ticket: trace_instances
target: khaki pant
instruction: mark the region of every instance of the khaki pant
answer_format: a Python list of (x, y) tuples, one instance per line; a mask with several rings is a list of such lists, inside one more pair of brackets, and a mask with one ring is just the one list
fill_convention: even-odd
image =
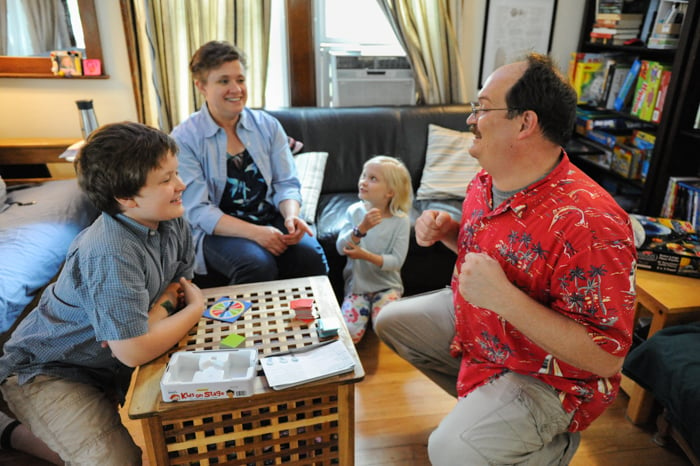
[[(478, 388), (457, 401), (453, 409), (430, 435), (428, 449), (431, 464), (438, 466), (469, 465), (507, 465), (550, 466), (568, 464), (578, 447), (580, 434), (566, 431), (573, 415), (565, 412), (554, 389), (535, 378), (513, 373), (508, 373)], [(374, 322), (374, 329), (383, 342), (451, 395), (457, 396), (456, 386), (461, 360), (450, 355), (449, 347), (455, 332), (455, 320), (452, 290), (446, 289), (406, 298), (386, 304)]]
[(91, 386), (54, 377), (38, 376), (31, 382), (21, 386), (17, 384), (17, 376), (11, 376), (0, 387), (6, 402), (18, 419), (62, 458), (67, 465), (112, 465), (117, 466), (140, 465), (142, 453), (122, 424), (116, 405), (112, 402), (99, 390)]

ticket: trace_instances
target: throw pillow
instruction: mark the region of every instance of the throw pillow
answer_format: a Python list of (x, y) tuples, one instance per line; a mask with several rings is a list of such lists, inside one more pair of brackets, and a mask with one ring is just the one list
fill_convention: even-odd
[(307, 152), (298, 154), (294, 157), (296, 165), (297, 173), (301, 186), (302, 205), (301, 206), (300, 217), (310, 225), (315, 222), (317, 208), (323, 182), (326, 163), (328, 156), (328, 152)]
[(462, 132), (438, 126), (433, 124), (429, 124), (428, 145), (426, 155), (426, 161), (416, 199), (420, 200), (433, 199), (463, 199), (465, 194), (467, 185), (481, 168), (477, 160), (469, 154), (468, 149), (472, 143), (474, 136), (472, 132)]

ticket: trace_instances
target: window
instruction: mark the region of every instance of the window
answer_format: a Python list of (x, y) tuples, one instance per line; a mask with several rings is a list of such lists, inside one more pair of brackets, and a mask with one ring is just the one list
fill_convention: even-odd
[(392, 28), (376, 0), (354, 0), (350, 2), (346, 0), (317, 0), (316, 5), (318, 22), (318, 30), (321, 46), (331, 47), (372, 48), (379, 48), (391, 50), (395, 54), (403, 55), (404, 53)]
[(332, 91), (332, 54), (375, 56), (406, 56), (390, 24), (376, 0), (316, 0), (315, 5), (316, 35), (316, 65), (317, 101), (319, 106), (330, 106)]

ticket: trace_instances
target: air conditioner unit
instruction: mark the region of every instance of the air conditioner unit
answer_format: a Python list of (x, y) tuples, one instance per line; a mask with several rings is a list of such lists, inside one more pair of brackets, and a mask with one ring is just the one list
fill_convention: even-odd
[(343, 55), (331, 53), (331, 106), (337, 107), (385, 105), (411, 105), (415, 103), (415, 86), (412, 71), (406, 57), (400, 57)]

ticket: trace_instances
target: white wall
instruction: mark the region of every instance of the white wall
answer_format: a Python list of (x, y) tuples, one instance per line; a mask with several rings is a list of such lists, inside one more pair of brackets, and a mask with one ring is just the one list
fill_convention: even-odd
[(95, 2), (96, 10), (102, 45), (105, 69), (110, 79), (82, 79), (0, 78), (0, 100), (2, 107), (0, 114), (0, 138), (45, 137), (61, 137), (81, 139), (79, 115), (75, 100), (92, 99), (98, 123), (102, 124), (127, 120), (135, 121), (137, 117), (134, 101), (127, 53), (119, 3), (117, 0), (101, 0)]
[[(79, 116), (75, 100), (92, 99), (99, 124), (129, 120), (136, 120), (136, 114), (125, 40), (121, 18), (121, 12), (118, 0), (101, 0), (95, 2), (106, 70), (110, 79), (34, 79), (0, 78), (0, 101), (3, 109), (0, 113), (0, 138), (23, 137), (69, 137), (81, 138)], [(486, 0), (464, 1), (464, 26), (461, 31), (463, 43), (474, 43), (475, 47), (465, 47), (463, 58), (466, 68), (465, 73), (468, 89), (476, 96), (478, 88), (478, 79)], [(557, 16), (554, 30), (552, 54), (565, 73), (570, 53), (576, 50), (584, 4), (579, 0), (558, 0)]]
[[(471, 98), (476, 98), (479, 88), (479, 75), (481, 60), (481, 53), (486, 11), (486, 0), (472, 0), (464, 2), (462, 18), (463, 25), (459, 40), (461, 44), (475, 44), (474, 47), (462, 47), (462, 59), (465, 64), (465, 79)], [(552, 46), (551, 55), (562, 72), (566, 74), (570, 53), (577, 50), (585, 3), (580, 0), (558, 0), (555, 21), (552, 38)]]

